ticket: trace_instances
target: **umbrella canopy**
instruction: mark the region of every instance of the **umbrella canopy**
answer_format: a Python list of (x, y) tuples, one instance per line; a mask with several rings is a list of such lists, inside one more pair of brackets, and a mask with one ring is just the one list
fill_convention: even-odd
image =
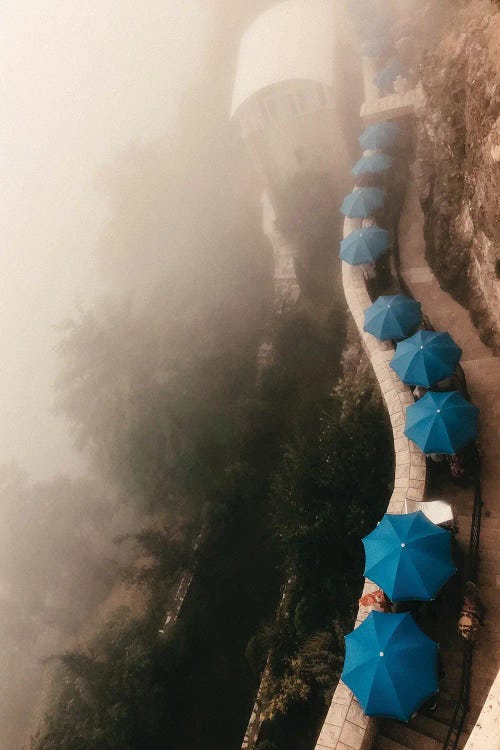
[(405, 514), (386, 514), (374, 530), (363, 539), (366, 557), (365, 576), (379, 585), (392, 601), (420, 600), (425, 601), (433, 599), (444, 584), (456, 572), (451, 553), (451, 533), (434, 524), (419, 509), (416, 512)]
[(398, 60), (395, 59), (390, 62), (381, 70), (378, 73), (373, 80), (373, 83), (384, 93), (388, 94), (394, 92), (394, 88), (393, 86), (395, 79), (399, 76), (404, 76), (406, 72), (405, 69)]
[(375, 187), (364, 187), (356, 189), (344, 197), (340, 211), (346, 216), (352, 218), (364, 218), (368, 216), (378, 209), (382, 207), (384, 203), (384, 195), (382, 189)]
[(399, 127), (396, 123), (384, 121), (368, 126), (360, 136), (358, 140), (363, 150), (382, 149), (387, 149), (392, 146), (399, 132)]
[(344, 668), (341, 678), (357, 697), (366, 715), (385, 717), (408, 721), (416, 710), (438, 691), (437, 663), (438, 645), (424, 634), (415, 622), (410, 613), (388, 614), (373, 611), (359, 627), (345, 637), (346, 652)]
[(429, 388), (440, 380), (453, 374), (459, 361), (462, 351), (448, 333), (420, 330), (409, 338), (397, 344), (396, 351), (391, 361), (390, 365), (396, 372), (405, 384), (418, 385)]
[(380, 296), (364, 313), (364, 330), (381, 340), (392, 339), (404, 339), (414, 329), (418, 326), (421, 320), (421, 303), (403, 295)]
[(340, 244), (340, 258), (352, 265), (356, 265), (373, 262), (387, 250), (390, 244), (388, 231), (376, 226), (372, 226), (364, 228), (357, 229), (350, 233)]
[(388, 170), (392, 165), (393, 161), (392, 157), (381, 152), (378, 152), (373, 154), (361, 157), (356, 163), (352, 169), (352, 173), (356, 176), (363, 174), (374, 174)]
[(429, 391), (414, 404), (407, 408), (406, 415), (405, 435), (420, 447), (424, 453), (435, 453), (452, 454), (459, 451), (477, 436), (477, 424), (479, 409), (465, 399), (457, 392), (448, 392), (442, 393)]

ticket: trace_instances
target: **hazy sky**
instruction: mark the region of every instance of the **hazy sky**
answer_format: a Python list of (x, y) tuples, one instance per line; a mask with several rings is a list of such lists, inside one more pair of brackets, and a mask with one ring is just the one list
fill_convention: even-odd
[(207, 37), (207, 3), (200, 0), (4, 0), (0, 5), (0, 167), (1, 181), (0, 224), (2, 240), (0, 275), (0, 463), (14, 458), (36, 478), (79, 468), (79, 461), (71, 446), (63, 419), (49, 413), (53, 400), (53, 381), (56, 370), (54, 347), (61, 334), (53, 328), (73, 311), (76, 300), (90, 301), (101, 289), (95, 251), (107, 209), (104, 197), (94, 186), (98, 168), (128, 143), (166, 136), (174, 124), (179, 95), (196, 76)]

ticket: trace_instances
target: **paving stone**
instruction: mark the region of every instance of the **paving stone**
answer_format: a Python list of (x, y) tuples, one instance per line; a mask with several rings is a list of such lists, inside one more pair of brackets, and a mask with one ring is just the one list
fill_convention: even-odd
[(396, 452), (396, 461), (398, 465), (406, 464), (410, 464), (411, 459), (410, 454), (409, 448), (407, 447)]
[(394, 427), (405, 423), (405, 416), (403, 412), (402, 411), (397, 413), (396, 413), (390, 417), (391, 425)]
[(396, 478), (394, 482), (394, 487), (397, 488), (407, 488), (409, 483), (409, 479), (407, 477), (403, 477), (401, 478)]
[(403, 513), (405, 505), (404, 501), (391, 501), (391, 502), (388, 507), (388, 511), (391, 513)]
[(347, 720), (364, 730), (366, 729), (370, 722), (370, 719), (364, 713), (358, 701), (354, 699), (351, 704), (347, 716)]
[(349, 703), (343, 703), (341, 704), (336, 702), (336, 696), (334, 693), (333, 701), (331, 706), (327, 714), (325, 721), (330, 725), (341, 727), (346, 719), (350, 704), (352, 701), (352, 693), (350, 693), (350, 699)]
[(411, 465), (409, 475), (411, 479), (421, 479), (425, 481), (426, 477), (426, 469), (425, 465)]
[(424, 490), (425, 486), (425, 480), (415, 479), (410, 479), (409, 483), (409, 487)]
[(360, 750), (362, 745), (365, 733), (365, 729), (358, 726), (347, 720), (346, 720), (342, 728), (340, 736), (340, 742), (342, 742), (349, 748), (353, 750)]
[(319, 736), (318, 741), (319, 745), (325, 747), (332, 748), (336, 747), (336, 744), (339, 739), (341, 731), (341, 726), (337, 726), (327, 723), (325, 723), (322, 728)]
[(352, 699), (352, 693), (345, 683), (340, 681), (335, 691), (333, 699), (334, 702), (339, 705), (345, 705), (349, 704)]
[(424, 489), (422, 488), (423, 489), (414, 488), (410, 487), (407, 492), (407, 499), (415, 500), (419, 501), (423, 500), (424, 494)]
[(394, 444), (395, 451), (397, 452), (400, 450), (405, 450), (408, 446), (408, 442), (407, 438), (403, 436), (404, 437), (397, 438), (395, 439)]
[(405, 464), (400, 464), (399, 461), (395, 468), (395, 479), (404, 478), (408, 479), (411, 477), (411, 473), (413, 468), (409, 463)]
[(404, 434), (404, 424), (400, 424), (393, 427), (393, 436), (395, 440), (401, 438), (405, 437)]

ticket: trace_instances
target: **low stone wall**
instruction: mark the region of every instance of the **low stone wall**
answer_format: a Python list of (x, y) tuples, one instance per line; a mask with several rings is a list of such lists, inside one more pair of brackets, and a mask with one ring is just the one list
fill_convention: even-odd
[[(404, 436), (405, 413), (407, 407), (415, 401), (409, 387), (403, 384), (389, 365), (394, 350), (388, 342), (381, 342), (363, 330), (364, 310), (372, 304), (366, 286), (363, 270), (360, 266), (351, 266), (343, 261), (342, 268), (343, 287), (349, 310), (357, 326), (360, 336), (375, 373), (392, 425), (395, 455), (395, 468), (394, 489), (387, 508), (389, 513), (401, 513), (405, 511), (405, 499), (423, 501), (425, 489), (426, 469), (426, 458), (419, 449)], [(376, 733), (376, 721), (365, 716), (358, 701), (346, 685), (341, 681), (337, 688), (316, 745), (316, 750), (367, 750), (372, 746)], [(375, 61), (363, 56), (362, 61), (365, 100), (361, 109), (361, 117), (366, 123), (374, 122), (414, 111), (416, 97), (415, 90), (380, 98), (373, 81), (377, 68)], [(361, 226), (361, 220), (345, 218), (343, 237)], [(367, 617), (369, 610), (360, 606), (355, 624), (355, 628)], [(365, 580), (363, 595), (378, 588), (372, 581)]]
[[(380, 341), (363, 330), (364, 311), (371, 303), (361, 266), (351, 266), (343, 261), (342, 268), (343, 287), (349, 310), (356, 324), (364, 346), (373, 368), (390, 417), (393, 433), (395, 456), (395, 470), (394, 489), (387, 508), (388, 513), (404, 513), (406, 499), (421, 501), (424, 497), (426, 474), (426, 460), (424, 454), (404, 436), (405, 414), (406, 408), (414, 402), (410, 388), (402, 383), (389, 364), (394, 352), (393, 347), (388, 342)], [(367, 750), (372, 746), (376, 733), (376, 721), (366, 716), (356, 698), (346, 685), (341, 680), (337, 688), (316, 745), (316, 750)], [(360, 220), (346, 219), (344, 223), (344, 238), (360, 225)], [(356, 628), (367, 616), (370, 609), (360, 606), (355, 623)], [(366, 578), (363, 594), (376, 590), (378, 586)]]
[(373, 101), (365, 101), (361, 108), (361, 116), (366, 123), (370, 124), (390, 118), (401, 117), (414, 112), (415, 108), (418, 104), (418, 94), (414, 88), (403, 93), (396, 93), (381, 97)]

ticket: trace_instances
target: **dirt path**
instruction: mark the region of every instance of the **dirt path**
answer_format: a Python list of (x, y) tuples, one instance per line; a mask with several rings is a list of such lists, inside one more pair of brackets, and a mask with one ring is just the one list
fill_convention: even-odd
[[(496, 676), (500, 666), (500, 464), (498, 453), (500, 437), (500, 357), (494, 357), (491, 351), (481, 341), (467, 310), (441, 289), (426, 261), (423, 229), (424, 219), (418, 198), (415, 180), (411, 174), (399, 228), (399, 241), (402, 275), (416, 299), (422, 302), (424, 311), (430, 318), (436, 330), (448, 331), (463, 349), (462, 365), (466, 375), (471, 399), (481, 410), (479, 440), (482, 462), (482, 491), (484, 503), (481, 533), (478, 581), (482, 597), (488, 609), (487, 626), (481, 630), (480, 639), (474, 655), (471, 696), (471, 712), (467, 722), (475, 721), (487, 696), (489, 688)], [(464, 496), (451, 499), (458, 505), (461, 541), (463, 546), (470, 529), (470, 499)]]

